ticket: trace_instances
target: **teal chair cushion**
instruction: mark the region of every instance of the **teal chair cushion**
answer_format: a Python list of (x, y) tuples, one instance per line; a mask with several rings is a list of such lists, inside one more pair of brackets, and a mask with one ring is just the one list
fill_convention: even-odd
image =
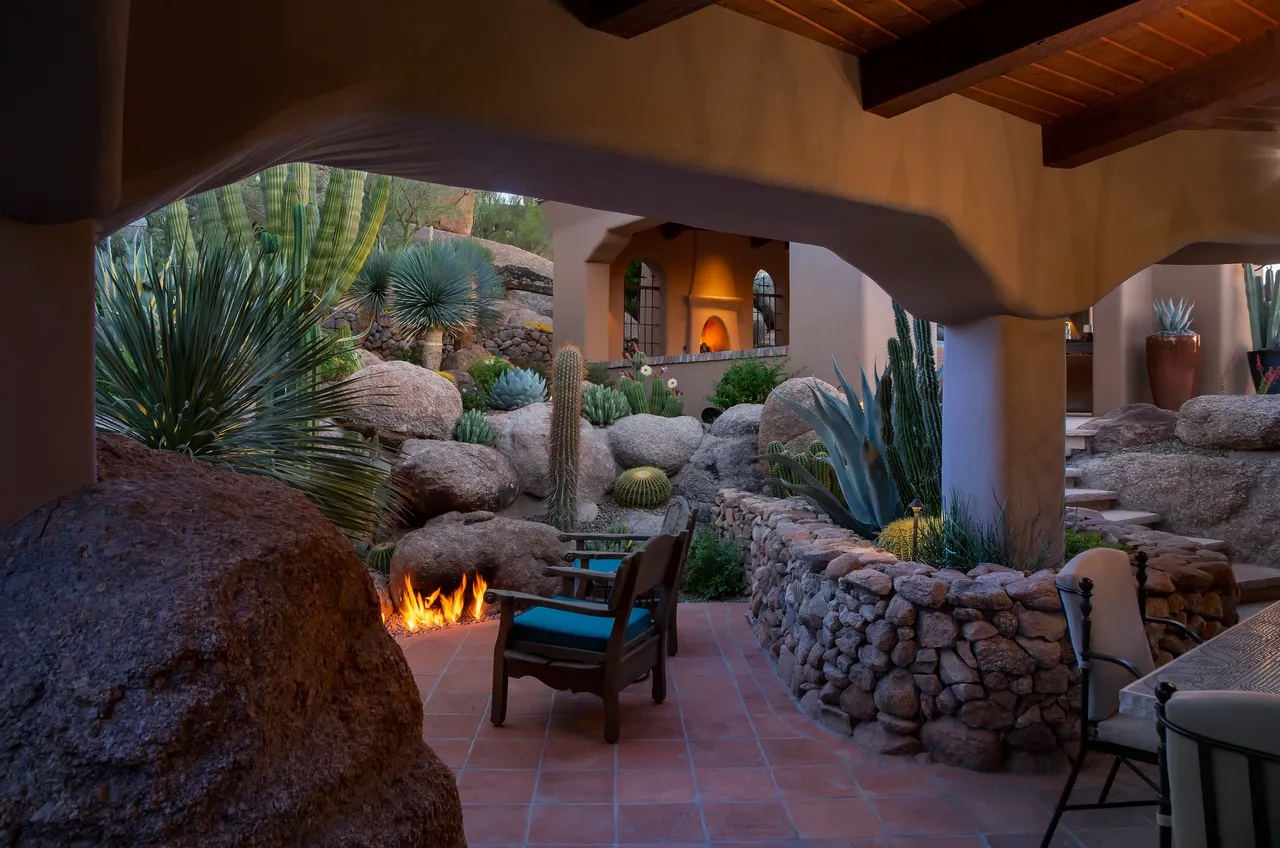
[[(585, 561), (585, 567), (589, 570), (594, 571), (614, 573), (618, 570), (622, 562), (622, 558), (614, 559), (600, 558), (602, 559), (589, 559)], [(583, 561), (579, 560), (580, 564)]]
[[(606, 648), (614, 620), (608, 617), (600, 617), (542, 607), (534, 607), (515, 616), (510, 638), (514, 640), (584, 650), (603, 652)], [(640, 635), (653, 624), (649, 610), (641, 608), (632, 608), (626, 634), (628, 640)], [(561, 597), (560, 600), (575, 600)]]

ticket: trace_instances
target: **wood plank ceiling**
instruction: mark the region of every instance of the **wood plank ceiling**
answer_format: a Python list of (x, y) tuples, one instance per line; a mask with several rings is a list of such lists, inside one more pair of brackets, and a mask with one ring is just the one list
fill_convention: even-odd
[[(888, 118), (953, 92), (1044, 127), (1045, 165), (1071, 167), (1181, 128), (1215, 128), (1246, 131), (1280, 132), (1280, 0), (714, 0), (718, 5), (860, 57), (864, 107)], [(630, 22), (626, 36), (662, 25), (709, 4), (710, 0), (567, 0), (566, 6), (610, 7)]]

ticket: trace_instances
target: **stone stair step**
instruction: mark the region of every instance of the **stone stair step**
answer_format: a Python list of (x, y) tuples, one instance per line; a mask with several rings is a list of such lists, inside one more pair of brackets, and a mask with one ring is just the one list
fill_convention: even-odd
[(1071, 507), (1093, 509), (1101, 512), (1110, 509), (1114, 504), (1118, 496), (1116, 492), (1108, 490), (1084, 488), (1069, 487), (1064, 490), (1064, 496), (1066, 506)]
[(1258, 602), (1241, 603), (1238, 608), (1239, 621), (1242, 622), (1270, 606), (1274, 602), (1270, 601), (1256, 601)]
[(1225, 541), (1216, 539), (1197, 537), (1189, 537), (1185, 537), (1193, 542), (1197, 543), (1200, 547), (1213, 551), (1225, 553), (1229, 550), (1229, 543)]
[(1104, 520), (1116, 523), (1150, 526), (1158, 523), (1161, 519), (1161, 515), (1151, 512), (1138, 510), (1108, 509), (1099, 511)]
[(1068, 432), (1065, 436), (1064, 457), (1069, 458), (1077, 452), (1087, 450), (1090, 437), (1083, 434), (1079, 435)]
[(1064, 484), (1067, 489), (1072, 489), (1077, 486), (1077, 482), (1083, 474), (1079, 469), (1071, 467), (1066, 467), (1064, 474)]
[(1249, 603), (1280, 600), (1280, 569), (1253, 564), (1241, 563), (1233, 563), (1233, 570), (1241, 592), (1241, 603)]

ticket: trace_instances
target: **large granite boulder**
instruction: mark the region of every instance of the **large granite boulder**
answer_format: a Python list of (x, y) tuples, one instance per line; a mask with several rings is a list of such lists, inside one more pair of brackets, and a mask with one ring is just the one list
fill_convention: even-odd
[(723, 437), (758, 437), (764, 404), (737, 404), (724, 411), (713, 423), (710, 431), (712, 435)]
[(1173, 440), (1178, 414), (1147, 403), (1137, 403), (1121, 406), (1102, 416), (1093, 419), (1076, 428), (1076, 433), (1093, 435), (1092, 448), (1097, 454)]
[(1081, 485), (1116, 491), (1120, 507), (1148, 509), (1161, 515), (1163, 530), (1187, 536), (1216, 538), (1228, 541), (1235, 561), (1266, 563), (1280, 561), (1280, 503), (1273, 494), (1280, 490), (1280, 452), (1261, 452), (1245, 455), (1148, 452), (1138, 451), (1073, 459), (1073, 464), (1081, 470)]
[(704, 437), (703, 424), (697, 419), (689, 416), (669, 417), (644, 413), (623, 417), (605, 430), (615, 461), (624, 468), (647, 466), (657, 467), (670, 474), (676, 473), (687, 463)]
[(712, 517), (717, 496), (722, 487), (751, 492), (760, 492), (765, 484), (760, 463), (752, 460), (758, 454), (755, 436), (723, 437), (710, 434), (704, 437), (687, 464), (673, 479), (675, 493), (686, 497), (707, 521)]
[(550, 596), (559, 585), (559, 578), (547, 578), (543, 571), (549, 565), (566, 565), (562, 558), (571, 546), (559, 540), (559, 531), (548, 524), (494, 516), (489, 513), (454, 513), (438, 516), (421, 528), (398, 539), (391, 564), (391, 592), (396, 605), (401, 603), (406, 575), (411, 576), (413, 588), (421, 594), (439, 587), (451, 592), (460, 582), (464, 574), (482, 573), (492, 588), (513, 590)]
[(453, 441), (429, 440), (408, 440), (401, 446), (401, 459), (395, 471), (411, 511), (417, 518), (428, 519), (448, 512), (495, 511), (508, 507), (519, 493), (519, 484), (515, 469), (502, 453), (489, 446)]
[(465, 846), (460, 803), (453, 775), (423, 742), (421, 698), (403, 654), (382, 626), (373, 582), (348, 542), (304, 497), (277, 482), (223, 471), (172, 453), (154, 452), (115, 436), (98, 438), (99, 483), (47, 504), (0, 533), (0, 835), (12, 846), (96, 845), (210, 848), (297, 845), (336, 847), (376, 845), (428, 848)]
[(782, 397), (796, 402), (812, 410), (815, 402), (812, 391), (814, 385), (832, 395), (843, 397), (843, 393), (834, 386), (814, 377), (797, 377), (785, 381), (771, 392), (761, 411), (758, 432), (757, 445), (761, 454), (772, 441), (782, 442), (790, 450), (802, 450), (817, 438), (811, 427), (783, 402)]
[(1233, 450), (1280, 450), (1280, 396), (1268, 395), (1206, 395), (1190, 399), (1180, 410), (1176, 430), (1177, 437), (1184, 442), (1197, 447)]
[(407, 362), (396, 360), (361, 368), (353, 377), (366, 402), (356, 409), (351, 419), (341, 422), (343, 426), (370, 436), (376, 434), (385, 445), (397, 446), (408, 439), (450, 439), (462, 411), (461, 395), (455, 385), (435, 372)]
[[(488, 417), (501, 433), (494, 447), (506, 456), (516, 470), (522, 493), (545, 499), (550, 493), (549, 470), (549, 451), (551, 403), (536, 403), (510, 412), (493, 414)], [(580, 425), (579, 499), (585, 502), (598, 503), (613, 487), (618, 471), (604, 431), (593, 427), (583, 418)]]

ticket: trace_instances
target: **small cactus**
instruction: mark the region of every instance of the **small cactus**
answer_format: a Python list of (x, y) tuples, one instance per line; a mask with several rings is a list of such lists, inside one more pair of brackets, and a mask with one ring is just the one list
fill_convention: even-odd
[(675, 391), (659, 378), (642, 372), (637, 367), (634, 377), (624, 375), (619, 382), (619, 388), (625, 397), (633, 414), (645, 413), (667, 417), (678, 417), (683, 414), (684, 404)]
[(647, 412), (647, 402), (643, 385), (631, 377), (623, 376), (619, 382), (619, 389), (627, 401), (632, 415)]
[(583, 415), (592, 424), (598, 426), (607, 426), (631, 413), (629, 402), (622, 392), (607, 386), (593, 384), (586, 389), (583, 399)]
[[(904, 561), (909, 561), (913, 559), (912, 540), (915, 521), (913, 515), (886, 523), (875, 543)], [(940, 535), (942, 520), (937, 516), (920, 516), (916, 544), (917, 549), (914, 553), (917, 557), (928, 558), (928, 553), (935, 548)]]
[(493, 444), (497, 439), (499, 434), (495, 426), (489, 422), (482, 412), (473, 409), (463, 412), (455, 428), (454, 437), (456, 441), (488, 446)]
[(553, 367), (553, 383), (549, 467), (550, 489), (548, 514), (552, 524), (562, 531), (571, 531), (577, 520), (580, 430), (583, 396), (581, 387), (585, 366), (581, 350), (573, 345), (565, 345), (556, 354)]
[(673, 489), (669, 479), (663, 471), (657, 468), (645, 466), (626, 470), (616, 479), (614, 495), (616, 502), (622, 506), (646, 509), (654, 509), (664, 506), (671, 498)]
[(396, 546), (394, 542), (386, 542), (372, 546), (366, 556), (366, 564), (368, 568), (383, 575), (389, 575), (391, 562)]
[(505, 372), (494, 381), (490, 390), (490, 403), (495, 408), (506, 410), (516, 409), (546, 400), (547, 394), (547, 387), (544, 379), (530, 369), (516, 368)]
[(684, 409), (684, 402), (674, 394), (670, 394), (666, 399), (660, 412), (656, 413), (669, 418), (679, 417), (683, 415)]

